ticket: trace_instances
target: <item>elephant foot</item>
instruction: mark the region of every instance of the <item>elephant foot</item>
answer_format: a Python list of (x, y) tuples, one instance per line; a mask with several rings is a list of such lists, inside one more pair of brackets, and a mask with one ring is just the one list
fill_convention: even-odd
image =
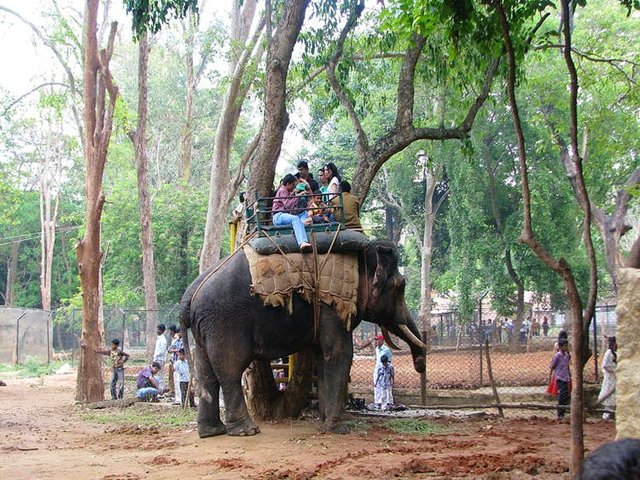
[(231, 436), (252, 436), (260, 433), (260, 429), (250, 419), (248, 420), (231, 424), (227, 424), (226, 429), (226, 433)]
[(222, 435), (227, 433), (226, 427), (221, 423), (218, 425), (211, 426), (209, 425), (198, 425), (198, 433), (200, 438), (207, 438)]

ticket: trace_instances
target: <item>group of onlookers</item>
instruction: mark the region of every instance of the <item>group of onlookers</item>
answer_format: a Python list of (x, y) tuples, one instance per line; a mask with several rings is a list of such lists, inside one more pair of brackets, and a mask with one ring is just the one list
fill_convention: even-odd
[[(166, 335), (167, 330), (164, 324), (159, 324), (157, 328), (157, 335), (153, 357), (150, 363), (141, 369), (136, 378), (136, 397), (142, 401), (157, 401), (159, 397), (169, 393), (169, 398), (173, 397), (173, 403), (184, 405), (188, 399), (190, 406), (195, 406), (194, 393), (190, 385), (191, 375), (179, 327), (173, 325), (169, 327), (170, 338), (168, 342)], [(110, 384), (111, 400), (122, 399), (124, 395), (124, 366), (131, 356), (120, 349), (120, 339), (112, 339), (110, 350), (98, 350), (97, 353), (109, 356), (112, 369), (112, 378)], [(168, 365), (169, 381), (169, 388), (165, 387), (164, 374), (165, 365)]]
[(359, 218), (359, 200), (351, 193), (351, 186), (349, 182), (341, 180), (337, 167), (332, 162), (328, 163), (318, 171), (319, 181), (315, 180), (309, 170), (307, 161), (300, 161), (297, 167), (298, 171), (297, 175), (289, 174), (285, 175), (276, 191), (272, 206), (272, 221), (275, 226), (290, 225), (293, 229), (296, 240), (302, 252), (309, 251), (311, 247), (304, 227), (317, 223), (344, 222), (346, 228), (362, 230)]

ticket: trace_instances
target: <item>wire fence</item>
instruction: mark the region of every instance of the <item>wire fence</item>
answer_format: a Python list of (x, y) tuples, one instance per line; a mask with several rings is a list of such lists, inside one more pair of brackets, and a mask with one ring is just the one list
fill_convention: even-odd
[[(456, 312), (447, 312), (436, 315), (432, 318), (432, 329), (422, 333), (428, 344), (426, 359), (427, 369), (426, 378), (428, 390), (491, 390), (485, 345), (488, 340), (493, 378), (501, 394), (539, 394), (545, 392), (549, 377), (549, 368), (560, 330), (569, 331), (563, 312), (534, 312), (530, 326), (516, 333), (500, 327), (488, 327), (476, 319), (474, 323), (463, 322)], [(584, 369), (585, 383), (598, 383), (600, 379), (601, 358), (606, 350), (607, 337), (615, 335), (616, 327), (615, 305), (597, 306), (595, 320), (590, 331), (589, 346), (592, 354)], [(408, 346), (392, 337), (395, 343), (403, 349), (394, 353), (392, 362), (395, 372), (394, 388), (417, 392), (420, 387), (420, 378), (414, 369), (411, 355)], [(375, 354), (372, 345), (360, 350), (356, 349), (351, 374), (351, 386), (361, 392), (372, 387), (373, 371), (375, 367)], [(366, 324), (358, 327), (353, 335), (360, 341), (371, 337), (372, 324)], [(541, 325), (545, 316), (549, 319), (544, 329)], [(530, 328), (538, 323), (539, 328)]]
[[(484, 343), (488, 340), (493, 377), (502, 394), (544, 394), (549, 376), (549, 366), (559, 331), (568, 329), (563, 312), (533, 312), (529, 327), (519, 332), (511, 332), (500, 323), (491, 327), (476, 318), (473, 322), (464, 322), (456, 312), (436, 313), (432, 318), (432, 328), (422, 333), (428, 344), (426, 359), (427, 369), (427, 390), (490, 390), (490, 381)], [(119, 338), (124, 349), (132, 356), (126, 376), (134, 375), (147, 362), (145, 325), (149, 312), (143, 309), (114, 309), (104, 309), (103, 313), (106, 344), (113, 338)], [(616, 334), (615, 304), (596, 307), (596, 315), (590, 331), (589, 344), (592, 355), (584, 369), (585, 383), (599, 383), (601, 359), (606, 347), (606, 338)], [(57, 311), (54, 317), (53, 338), (54, 358), (76, 361), (81, 330), (81, 310), (76, 310)], [(392, 362), (395, 372), (395, 389), (418, 393), (420, 388), (420, 375), (415, 371), (408, 345), (392, 337), (401, 350), (394, 351)], [(372, 389), (375, 354), (372, 341), (366, 348), (356, 348), (350, 375), (350, 384), (353, 389), (370, 394)], [(178, 310), (176, 305), (162, 308), (154, 312), (158, 322), (167, 325), (178, 324)], [(362, 344), (378, 333), (377, 325), (363, 322), (354, 332), (355, 344)], [(544, 316), (550, 320), (545, 328), (541, 327)], [(274, 369), (274, 376), (282, 373)]]

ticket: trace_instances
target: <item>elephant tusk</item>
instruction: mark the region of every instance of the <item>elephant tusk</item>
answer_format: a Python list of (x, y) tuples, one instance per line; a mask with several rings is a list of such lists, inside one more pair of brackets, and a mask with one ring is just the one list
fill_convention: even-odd
[(394, 350), (401, 350), (391, 339), (389, 335), (389, 333), (386, 327), (381, 326), (381, 331), (386, 343)]
[(409, 341), (410, 341), (416, 346), (422, 349), (426, 349), (426, 345), (417, 337), (413, 334), (407, 326), (403, 324), (399, 324), (398, 327), (405, 335)]

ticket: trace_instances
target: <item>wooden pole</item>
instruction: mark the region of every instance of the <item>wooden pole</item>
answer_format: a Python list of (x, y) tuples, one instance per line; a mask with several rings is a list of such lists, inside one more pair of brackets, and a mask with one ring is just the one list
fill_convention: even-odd
[(500, 401), (495, 381), (493, 376), (491, 363), (489, 343), (488, 339), (485, 339), (485, 344), (487, 367), (487, 372), (490, 382), (493, 393), (498, 411), (499, 417), (504, 417), (504, 413), (502, 408), (500, 405)]

